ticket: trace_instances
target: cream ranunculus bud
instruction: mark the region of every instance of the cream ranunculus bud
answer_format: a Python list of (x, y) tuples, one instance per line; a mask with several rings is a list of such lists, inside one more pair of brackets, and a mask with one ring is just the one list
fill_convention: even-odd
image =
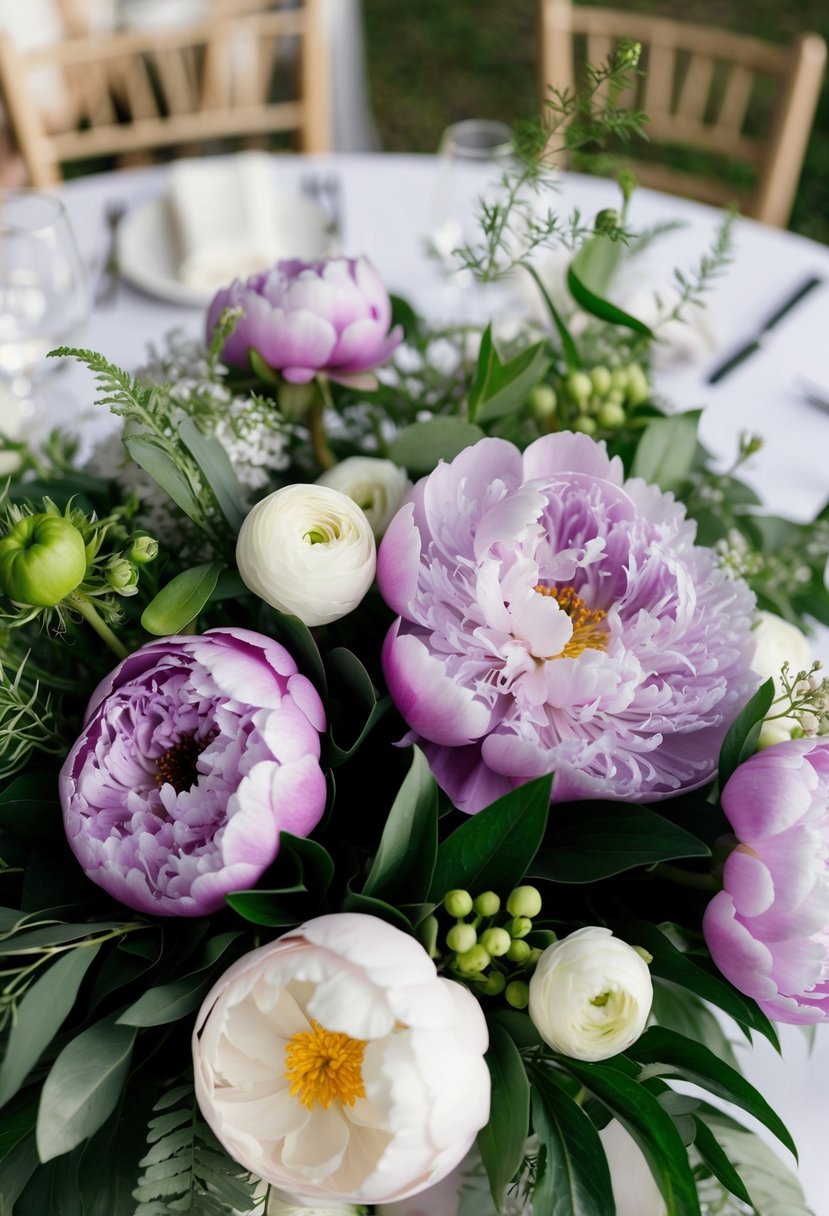
[(617, 1216), (666, 1216), (666, 1205), (642, 1152), (635, 1141), (617, 1120), (612, 1120), (599, 1134), (608, 1162)]
[[(775, 693), (778, 697), (784, 692), (781, 680), (781, 670), (784, 663), (788, 662), (791, 679), (801, 670), (809, 671), (813, 658), (808, 640), (796, 626), (773, 613), (759, 610), (757, 623), (753, 631), (756, 646), (751, 666), (764, 680), (772, 676), (775, 682)], [(757, 744), (761, 748), (790, 739), (792, 730), (799, 724), (792, 716), (764, 721)]]
[(539, 960), (530, 983), (529, 1010), (532, 1021), (547, 1044), (560, 1053), (584, 1061), (600, 1061), (624, 1051), (640, 1036), (645, 1027), (652, 1003), (652, 984), (647, 964), (636, 950), (603, 927), (587, 927), (577, 931), (547, 948)]
[(236, 557), (240, 575), (248, 588), (279, 611), (295, 615), (309, 626), (325, 625), (348, 614), (360, 603), (374, 579), (376, 554), (374, 537), (367, 516), (349, 496), (329, 487), (310, 484), (295, 484), (279, 489), (255, 505), (241, 526), (237, 543)]
[(382, 537), (411, 487), (406, 471), (391, 461), (379, 458), (354, 456), (338, 463), (319, 477), (316, 484), (328, 486), (348, 495), (363, 509), (378, 540)]

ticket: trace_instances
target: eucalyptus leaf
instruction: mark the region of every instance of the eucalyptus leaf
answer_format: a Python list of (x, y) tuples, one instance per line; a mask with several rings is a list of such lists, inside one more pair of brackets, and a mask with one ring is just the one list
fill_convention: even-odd
[(389, 447), (388, 456), (393, 462), (404, 467), (413, 475), (430, 473), (441, 460), (450, 461), (464, 449), (478, 442), (484, 435), (484, 431), (478, 426), (459, 417), (437, 416), (426, 421), (416, 422), (402, 429)]
[(72, 925), (59, 923), (44, 926), (21, 932), (3, 942), (3, 953), (9, 955), (39, 953), (46, 947), (60, 945), (102, 932), (122, 928), (122, 922), (107, 921)]
[(0, 1159), (0, 1216), (13, 1216), (16, 1203), (40, 1165), (34, 1132), (30, 1132), (15, 1143)]
[(413, 903), (426, 900), (436, 865), (438, 808), (437, 787), (421, 749), (415, 746), (412, 750), (412, 764), (392, 806), (370, 871), (363, 888), (363, 894), (368, 896), (393, 898), (397, 904)]
[(437, 902), (450, 890), (457, 888), (480, 892), (490, 889), (508, 890), (523, 879), (543, 839), (549, 813), (552, 774), (536, 779), (508, 793), (467, 820), (439, 846), (436, 865), (429, 898)]
[(204, 957), (200, 966), (186, 975), (164, 984), (147, 989), (140, 998), (118, 1017), (117, 1024), (138, 1027), (158, 1026), (170, 1023), (188, 1015), (197, 1009), (212, 983), (218, 961), (225, 959), (222, 970), (229, 964), (225, 957), (234, 943), (238, 942), (241, 935), (237, 932), (227, 932), (209, 940), (204, 947)]
[(631, 472), (631, 476), (638, 477), (665, 490), (675, 490), (684, 483), (692, 469), (697, 449), (697, 434), (701, 411), (693, 410), (667, 417), (659, 418), (649, 423), (638, 442)]
[(245, 516), (238, 477), (225, 448), (215, 436), (206, 436), (196, 425), (190, 416), (182, 412), (176, 417), (176, 427), (180, 438), (197, 462), (206, 481), (212, 491), (218, 505), (232, 531), (237, 533)]
[(112, 1017), (94, 1024), (70, 1041), (57, 1057), (44, 1083), (39, 1109), (36, 1136), (41, 1161), (46, 1162), (68, 1152), (99, 1129), (116, 1107), (127, 1075), (136, 1032), (135, 1028), (117, 1025)]
[(610, 1173), (606, 1157), (597, 1131), (589, 1118), (575, 1100), (556, 1082), (555, 1075), (537, 1068), (532, 1073), (532, 1099), (533, 1127), (544, 1150), (544, 1167), (533, 1195), (534, 1209), (548, 1216), (605, 1216), (614, 1210)]
[(497, 1207), (501, 1208), (506, 1189), (520, 1169), (524, 1159), (526, 1142), (529, 1130), (529, 1084), (522, 1058), (512, 1039), (504, 1028), (496, 1023), (489, 1023), (489, 1046), (486, 1057), (491, 1079), (491, 1095), (490, 1118), (478, 1134), (477, 1143), (490, 1183), (492, 1195)]
[(141, 618), (142, 627), (148, 632), (157, 636), (167, 636), (181, 633), (188, 624), (196, 618), (209, 601), (217, 585), (220, 573), (225, 568), (222, 562), (208, 562), (184, 571), (175, 577), (163, 587), (145, 609)]
[(754, 753), (762, 724), (770, 708), (775, 696), (774, 682), (770, 677), (761, 686), (731, 724), (721, 747), (719, 759), (719, 781), (721, 790), (737, 767)]
[(18, 1090), (27, 1075), (56, 1034), (73, 1007), (81, 982), (98, 953), (100, 943), (70, 950), (53, 962), (26, 992), (18, 1007), (8, 1035), (3, 1061), (0, 1067), (0, 1106), (4, 1105)]
[(204, 520), (204, 513), (189, 483), (173, 459), (147, 434), (135, 434), (124, 437), (124, 445), (131, 458), (153, 478), (172, 500), (190, 519), (199, 524)]

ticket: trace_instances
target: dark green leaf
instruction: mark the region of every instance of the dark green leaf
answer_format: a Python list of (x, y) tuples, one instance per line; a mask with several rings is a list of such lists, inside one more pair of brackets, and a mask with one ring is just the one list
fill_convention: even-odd
[(377, 917), (411, 934), (413, 925), (399, 908), (383, 900), (352, 891), (349, 887), (346, 891), (342, 904), (342, 910), (346, 912), (358, 912)]
[(557, 333), (562, 347), (562, 352), (568, 372), (580, 370), (584, 363), (569, 330), (538, 272), (529, 262), (521, 263), (534, 280), (541, 294)]
[(284, 831), (280, 835), (280, 853), (284, 850), (286, 854), (291, 856), (299, 867), (299, 872), (304, 889), (312, 895), (320, 903), (327, 892), (334, 874), (334, 862), (327, 850), (318, 842), (310, 838), (299, 837)]
[(325, 669), (318, 647), (308, 627), (299, 618), (273, 610), (268, 616), (268, 634), (284, 645), (297, 664), (300, 671), (310, 679), (323, 697), (326, 695), (327, 687)]
[(57, 795), (56, 775), (46, 770), (22, 774), (9, 783), (0, 796), (0, 825), (13, 835), (30, 844), (43, 845), (66, 841), (62, 815)]
[(420, 317), (408, 300), (396, 294), (390, 294), (390, 302), (392, 307), (391, 324), (392, 328), (399, 324), (403, 327), (405, 339), (410, 340), (418, 334), (423, 328), (422, 322)]
[(198, 428), (192, 418), (182, 412), (176, 419), (178, 435), (198, 464), (207, 483), (212, 491), (218, 505), (231, 529), (237, 533), (245, 516), (238, 478), (225, 448), (215, 436), (207, 436)]
[(718, 1020), (703, 1002), (691, 992), (656, 978), (653, 990), (652, 1016), (656, 1024), (693, 1039), (707, 1047), (729, 1066), (738, 1069), (739, 1065), (731, 1043)]
[(464, 449), (478, 442), (485, 435), (481, 428), (459, 417), (440, 416), (421, 422), (416, 422), (402, 429), (389, 447), (388, 458), (404, 467), (411, 473), (417, 475), (431, 472), (441, 459), (450, 461)]
[(491, 1078), (491, 1104), (489, 1121), (478, 1134), (477, 1144), (489, 1178), (492, 1194), (497, 1207), (501, 1207), (506, 1189), (522, 1165), (529, 1128), (529, 1084), (523, 1062), (516, 1046), (506, 1030), (493, 1021), (489, 1026), (490, 1038), (486, 1059)]
[(561, 1067), (575, 1077), (591, 1093), (614, 1114), (638, 1144), (644, 1155), (666, 1203), (668, 1216), (701, 1216), (696, 1185), (684, 1145), (672, 1120), (649, 1091), (610, 1063), (581, 1063), (568, 1058), (558, 1057)]
[(544, 1167), (533, 1194), (533, 1208), (547, 1216), (606, 1216), (615, 1210), (609, 1168), (597, 1131), (589, 1118), (573, 1098), (557, 1084), (554, 1074), (544, 1072), (539, 1068), (533, 1070), (532, 1095), (533, 1127), (544, 1149)]
[(580, 247), (572, 260), (571, 265), (579, 280), (594, 293), (603, 297), (608, 291), (622, 256), (623, 244), (620, 240), (613, 240), (608, 235), (598, 234), (586, 240)]
[(224, 568), (221, 562), (209, 562), (183, 571), (163, 587), (145, 609), (141, 618), (142, 627), (148, 632), (157, 636), (166, 636), (178, 634), (196, 618), (210, 599), (216, 587), (219, 575)]
[(0, 1070), (0, 1106), (6, 1103), (17, 1091), (72, 1009), (82, 980), (101, 947), (98, 943), (68, 951), (51, 964), (27, 991), (20, 1003), (8, 1036), (4, 1058)]
[(753, 1210), (762, 1216), (815, 1216), (805, 1201), (801, 1186), (792, 1172), (759, 1137), (738, 1126), (719, 1112), (707, 1112), (704, 1119), (714, 1133), (719, 1144), (742, 1179), (746, 1179)]
[(714, 1175), (729, 1191), (747, 1204), (751, 1205), (751, 1200), (742, 1180), (706, 1123), (700, 1117), (694, 1117), (695, 1133), (694, 1144), (699, 1155)]
[(545, 846), (531, 866), (531, 876), (561, 883), (584, 883), (596, 881), (635, 867), (680, 858), (710, 856), (710, 850), (703, 842), (650, 808), (617, 802), (587, 801), (582, 803), (555, 806), (545, 839)]
[(116, 1025), (111, 1017), (93, 1025), (69, 1042), (58, 1056), (44, 1083), (38, 1115), (37, 1142), (40, 1159), (45, 1162), (68, 1152), (98, 1130), (116, 1107), (127, 1074), (136, 1032), (134, 1028)]
[(395, 799), (384, 828), (382, 837), (370, 871), (363, 888), (363, 893), (369, 896), (393, 898), (398, 904), (419, 902), (427, 898), (436, 864), (438, 806), (436, 785), (422, 752), (415, 745), (409, 771)]
[(473, 413), (471, 393), (470, 398), (470, 417), (480, 423), (489, 422), (514, 411), (524, 404), (530, 391), (537, 385), (549, 367), (551, 362), (545, 343), (540, 342), (528, 347), (513, 359), (504, 364), (496, 363), (484, 386)]
[(203, 518), (203, 513), (189, 483), (179, 468), (169, 455), (155, 443), (149, 435), (137, 434), (124, 437), (124, 445), (132, 459), (150, 475), (180, 509), (193, 521), (199, 523)]
[(342, 763), (355, 753), (378, 720), (390, 706), (390, 698), (378, 699), (373, 683), (361, 661), (348, 649), (340, 647), (331, 651), (325, 658), (329, 681), (331, 754), (328, 761), (335, 766)]
[(769, 677), (761, 686), (731, 724), (722, 745), (719, 758), (719, 781), (721, 790), (737, 767), (754, 753), (763, 721), (775, 697), (774, 681)]
[(627, 1053), (641, 1064), (650, 1066), (647, 1073), (656, 1076), (678, 1076), (702, 1087), (722, 1098), (741, 1107), (760, 1121), (797, 1157), (796, 1146), (786, 1127), (762, 1096), (739, 1072), (729, 1067), (705, 1046), (663, 1027), (652, 1027), (643, 1034)]
[(278, 386), (281, 382), (279, 375), (253, 347), (248, 349), (248, 356), (251, 370), (256, 377), (264, 383), (273, 386)]
[(496, 1023), (508, 1033), (520, 1050), (542, 1046), (542, 1040), (530, 1018), (525, 1013), (510, 1009), (504, 1009), (489, 1015), (488, 1020), (492, 1023)]
[(12, 1216), (17, 1201), (40, 1165), (34, 1133), (32, 1131), (14, 1144), (9, 1151), (0, 1158), (0, 1216)]
[[(200, 966), (186, 975), (168, 983), (150, 988), (117, 1019), (117, 1024), (138, 1027), (158, 1026), (178, 1020), (197, 1009), (214, 979), (217, 963), (241, 936), (238, 932), (228, 932), (209, 940), (205, 945), (203, 962)], [(229, 965), (226, 959), (222, 969)]]
[(282, 893), (274, 893), (269, 891), (252, 890), (232, 893), (225, 896), (227, 904), (243, 918), (253, 924), (270, 927), (286, 928), (295, 926), (305, 919), (307, 909), (305, 905), (291, 904), (286, 901)]
[[(83, 1216), (134, 1216), (136, 1204), (132, 1193), (137, 1183), (139, 1174), (138, 1162), (146, 1147), (145, 1138), (155, 1091), (153, 1086), (139, 1073), (130, 1082), (115, 1113), (86, 1144), (82, 1151), (78, 1173), (78, 1183), (83, 1203)], [(106, 1162), (106, 1169), (102, 1171), (102, 1162)]]
[(552, 774), (530, 782), (505, 795), (490, 806), (472, 816), (439, 846), (436, 866), (429, 898), (440, 901), (447, 891), (457, 888), (466, 889), (476, 893), (490, 889), (507, 890), (523, 879), (543, 839), (549, 813)]
[(640, 477), (664, 490), (676, 490), (687, 478), (692, 468), (697, 447), (697, 434), (701, 412), (694, 410), (651, 421), (642, 435), (637, 446), (631, 473), (635, 477)]
[(574, 263), (570, 264), (567, 276), (568, 287), (572, 296), (582, 310), (608, 323), (624, 327), (649, 338), (654, 337), (649, 327), (639, 320), (610, 302), (594, 293), (581, 279), (574, 268)]

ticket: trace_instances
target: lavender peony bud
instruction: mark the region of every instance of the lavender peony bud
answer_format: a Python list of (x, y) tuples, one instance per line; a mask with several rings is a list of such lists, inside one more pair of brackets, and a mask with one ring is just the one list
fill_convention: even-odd
[(321, 818), (326, 798), (325, 780), (319, 764), (320, 738), (326, 724), (320, 697), (284, 648), (263, 635), (240, 629), (214, 629), (201, 636), (158, 639), (129, 656), (93, 693), (84, 730), (70, 753), (60, 774), (60, 793), (69, 844), (89, 877), (122, 903), (146, 914), (200, 916), (220, 909), (227, 893), (253, 886), (278, 852), (280, 830), (306, 836)]
[(706, 941), (716, 966), (739, 990), (756, 1000), (769, 1018), (802, 1025), (829, 1019), (829, 738), (786, 740), (752, 756), (735, 771), (722, 791), (722, 807), (740, 842), (724, 863), (723, 888), (707, 906), (703, 923)]
[(334, 258), (309, 264), (298, 260), (278, 262), (272, 269), (253, 275), (243, 283), (238, 280), (217, 294), (209, 307), (207, 318), (208, 341), (225, 308), (240, 308), (242, 315), (222, 352), (224, 363), (249, 370), (251, 350), (289, 382), (305, 384), (323, 371), (330, 379), (346, 383), (385, 363), (403, 338), (399, 325), (390, 332), (391, 304), (383, 283), (369, 262), (363, 258)]

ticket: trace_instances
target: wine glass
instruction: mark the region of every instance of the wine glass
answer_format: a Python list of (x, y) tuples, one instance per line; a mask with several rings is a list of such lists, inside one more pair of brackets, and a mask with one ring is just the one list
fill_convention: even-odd
[(468, 119), (451, 125), (443, 132), (438, 151), (438, 170), (433, 205), (431, 245), (447, 276), (444, 306), (467, 320), (478, 321), (481, 309), (493, 294), (476, 283), (470, 270), (460, 267), (455, 251), (467, 243), (475, 243), (478, 236), (478, 216), (481, 200), (492, 202), (501, 193), (503, 173), (514, 165), (514, 153), (510, 128), (504, 123), (496, 120)]
[(72, 339), (88, 316), (90, 305), (88, 277), (64, 205), (56, 196), (35, 190), (15, 190), (0, 194), (0, 379), (10, 386), (22, 415), (35, 412), (35, 385), (59, 364), (45, 358), (49, 351)]

